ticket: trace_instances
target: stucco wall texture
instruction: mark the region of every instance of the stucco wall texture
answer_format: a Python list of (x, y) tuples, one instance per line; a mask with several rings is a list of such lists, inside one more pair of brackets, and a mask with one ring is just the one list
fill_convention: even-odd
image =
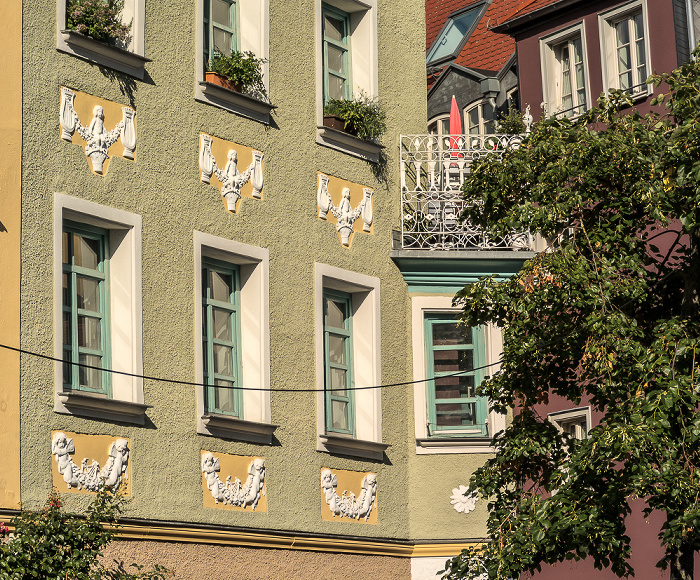
[[(270, 98), (277, 107), (270, 127), (195, 100), (195, 1), (177, 0), (166, 3), (146, 2), (146, 75), (142, 82), (56, 51), (56, 6), (46, 2), (24, 3), (21, 348), (53, 354), (53, 194), (64, 193), (143, 216), (143, 358), (145, 375), (195, 381), (194, 309), (195, 305), (193, 230), (270, 249), (270, 332), (272, 388), (290, 391), (271, 393), (272, 422), (279, 425), (271, 447), (196, 435), (195, 388), (147, 379), (144, 385), (145, 402), (152, 406), (143, 427), (54, 413), (54, 363), (26, 355), (21, 358), (21, 495), (26, 508), (43, 503), (51, 487), (51, 429), (129, 438), (132, 500), (127, 516), (143, 519), (403, 539), (446, 539), (482, 537), (483, 507), (472, 515), (457, 514), (448, 503), (452, 487), (465, 483), (481, 456), (415, 456), (412, 386), (387, 388), (382, 391), (383, 442), (391, 444), (384, 463), (316, 452), (316, 398), (314, 393), (292, 393), (294, 389), (315, 387), (314, 300), (314, 262), (381, 278), (381, 381), (388, 384), (411, 379), (410, 303), (404, 281), (389, 256), (392, 230), (399, 228), (398, 135), (424, 133), (426, 116), (423, 0), (378, 0), (379, 98), (387, 106), (386, 173), (378, 178), (372, 164), (315, 143), (315, 0), (270, 1)], [(134, 163), (115, 157), (104, 177), (93, 174), (81, 148), (59, 139), (59, 105), (61, 85), (136, 108), (138, 144)], [(224, 212), (218, 190), (199, 181), (198, 158), (200, 131), (265, 152), (263, 201), (244, 198), (236, 215)], [(200, 450), (266, 458), (267, 513), (220, 510), (202, 507)], [(321, 520), (319, 476), (322, 467), (378, 473), (379, 518), (376, 527)], [(351, 248), (342, 248), (333, 225), (317, 219), (316, 192), (318, 171), (375, 189), (373, 235), (355, 235)], [(270, 572), (255, 577), (295, 577), (289, 572), (306, 563), (307, 555), (296, 551), (270, 561)], [(183, 566), (193, 547), (157, 546), (170, 551), (163, 559)], [(90, 496), (63, 493), (68, 510), (85, 508)], [(315, 555), (331, 567), (337, 557), (360, 570), (362, 557)], [(388, 558), (379, 577), (387, 578), (409, 564)], [(232, 577), (227, 559), (219, 557), (223, 577)], [(240, 550), (235, 555), (254, 564), (253, 551)]]

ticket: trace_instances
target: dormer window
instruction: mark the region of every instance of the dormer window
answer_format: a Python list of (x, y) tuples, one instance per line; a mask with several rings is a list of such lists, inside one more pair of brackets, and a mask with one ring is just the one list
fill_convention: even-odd
[(433, 43), (427, 57), (427, 62), (430, 63), (449, 58), (454, 58), (461, 49), (478, 22), (483, 12), (484, 5), (480, 5), (454, 15), (449, 18), (437, 38)]

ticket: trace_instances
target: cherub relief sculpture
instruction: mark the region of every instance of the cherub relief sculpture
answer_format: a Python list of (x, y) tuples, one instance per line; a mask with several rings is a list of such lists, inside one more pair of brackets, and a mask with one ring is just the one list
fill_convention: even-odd
[(211, 149), (213, 139), (208, 135), (200, 133), (200, 160), (201, 182), (209, 184), (212, 174), (221, 182), (221, 194), (226, 200), (228, 210), (235, 213), (237, 203), (241, 196), (240, 190), (249, 180), (253, 187), (252, 197), (260, 199), (263, 186), (262, 162), (264, 155), (258, 151), (253, 151), (253, 160), (248, 168), (244, 172), (240, 172), (237, 167), (238, 155), (236, 149), (230, 149), (227, 156), (227, 162), (223, 170), (218, 167)]
[(329, 210), (337, 220), (336, 228), (341, 238), (341, 243), (345, 246), (349, 246), (350, 236), (353, 232), (353, 224), (361, 215), (363, 220), (363, 231), (369, 234), (373, 222), (372, 205), (373, 189), (363, 188), (364, 197), (357, 207), (353, 209), (350, 202), (350, 189), (346, 187), (342, 191), (342, 197), (338, 206), (334, 205), (328, 190), (329, 177), (319, 173), (319, 183), (317, 195), (317, 201), (319, 209), (319, 219), (326, 220)]
[(104, 124), (104, 111), (102, 106), (98, 105), (93, 108), (93, 117), (88, 127), (82, 124), (74, 108), (75, 93), (64, 86), (61, 90), (61, 100), (60, 123), (62, 131), (61, 138), (72, 143), (72, 134), (77, 130), (80, 136), (86, 141), (85, 152), (87, 157), (91, 160), (94, 173), (102, 174), (104, 161), (109, 158), (108, 151), (110, 146), (121, 138), (124, 148), (122, 156), (128, 159), (134, 159), (133, 155), (136, 146), (135, 111), (127, 107), (122, 107), (123, 120), (111, 131), (107, 131)]
[(329, 469), (323, 469), (321, 473), (321, 486), (327, 503), (333, 516), (345, 517), (358, 520), (362, 517), (367, 521), (376, 503), (377, 477), (376, 473), (369, 473), (365, 475), (362, 481), (362, 490), (357, 500), (354, 493), (345, 490), (341, 497), (336, 493), (337, 481), (337, 476)]
[(97, 491), (103, 487), (117, 492), (124, 479), (128, 479), (128, 464), (129, 454), (128, 441), (124, 439), (116, 439), (109, 447), (109, 458), (101, 470), (99, 464), (95, 459), (88, 465), (89, 458), (84, 458), (79, 468), (74, 462), (70, 454), (75, 452), (74, 440), (68, 437), (62, 432), (56, 432), (52, 440), (52, 452), (58, 465), (58, 470), (69, 490), (74, 487), (91, 491)]
[(216, 504), (221, 502), (225, 505), (244, 507), (250, 506), (254, 512), (262, 495), (265, 495), (264, 481), (265, 473), (264, 458), (256, 458), (249, 464), (247, 480), (242, 484), (238, 477), (231, 483), (232, 475), (227, 476), (225, 484), (219, 477), (220, 465), (219, 460), (211, 452), (207, 452), (202, 455), (201, 468), (208, 488), (211, 492)]

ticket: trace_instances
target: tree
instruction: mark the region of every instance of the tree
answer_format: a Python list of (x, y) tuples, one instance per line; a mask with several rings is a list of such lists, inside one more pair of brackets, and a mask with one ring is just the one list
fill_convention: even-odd
[[(85, 517), (64, 513), (58, 493), (53, 490), (44, 507), (38, 510), (23, 510), (10, 521), (15, 530), (5, 542), (0, 542), (0, 580), (28, 580), (32, 579), (53, 580), (164, 580), (170, 572), (160, 565), (155, 565), (151, 570), (143, 571), (141, 566), (132, 563), (133, 573), (128, 571), (121, 562), (116, 562), (114, 567), (109, 568), (98, 560), (103, 550), (115, 537), (115, 529), (118, 525), (117, 519), (124, 507), (125, 499), (105, 490), (98, 492)], [(9, 528), (0, 523), (0, 537), (8, 535)]]
[[(696, 60), (669, 74), (652, 78), (656, 85), (666, 82), (670, 92), (655, 99), (664, 114), (640, 116), (623, 93), (613, 93), (575, 121), (551, 118), (539, 123), (520, 148), (486, 160), (474, 168), (463, 188), (467, 208), (462, 217), (496, 235), (528, 230), (539, 232), (552, 242), (548, 249), (527, 262), (519, 274), (505, 281), (492, 276), (460, 291), (455, 300), (463, 306), (462, 321), (469, 326), (495, 322), (503, 331), (502, 370), (481, 384), (479, 391), (498, 412), (519, 408), (508, 428), (493, 441), (497, 454), (472, 475), (469, 493), (477, 492), (489, 500), (488, 541), (483, 547), (467, 550), (447, 563), (446, 578), (517, 578), (521, 572), (535, 572), (542, 564), (587, 558), (623, 577), (633, 574), (625, 522), (632, 499), (643, 498), (647, 513), (662, 511), (666, 519), (658, 538), (666, 553), (657, 566), (671, 569), (672, 579), (687, 580), (693, 578), (693, 555), (700, 547), (700, 202), (700, 66)], [(553, 393), (577, 405), (584, 399), (604, 417), (583, 441), (574, 440), (538, 414), (538, 405), (547, 402)]]

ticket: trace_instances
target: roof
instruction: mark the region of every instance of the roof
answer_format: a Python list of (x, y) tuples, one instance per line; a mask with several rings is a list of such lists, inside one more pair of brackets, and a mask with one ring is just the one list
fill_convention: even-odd
[(521, 24), (578, 3), (582, 2), (582, 0), (518, 0), (513, 10), (508, 13), (503, 15), (501, 19), (491, 24), (500, 32), (505, 32)]
[[(495, 32), (489, 29), (493, 24), (504, 19), (523, 0), (492, 0), (463, 47), (455, 59), (451, 62), (466, 68), (497, 72), (501, 70), (515, 51), (515, 41), (509, 35)], [(426, 0), (426, 48), (430, 48), (442, 30), (450, 15), (457, 11), (484, 3), (484, 0)], [(442, 71), (436, 76), (433, 72), (432, 82)], [(449, 62), (442, 66), (443, 71)]]

